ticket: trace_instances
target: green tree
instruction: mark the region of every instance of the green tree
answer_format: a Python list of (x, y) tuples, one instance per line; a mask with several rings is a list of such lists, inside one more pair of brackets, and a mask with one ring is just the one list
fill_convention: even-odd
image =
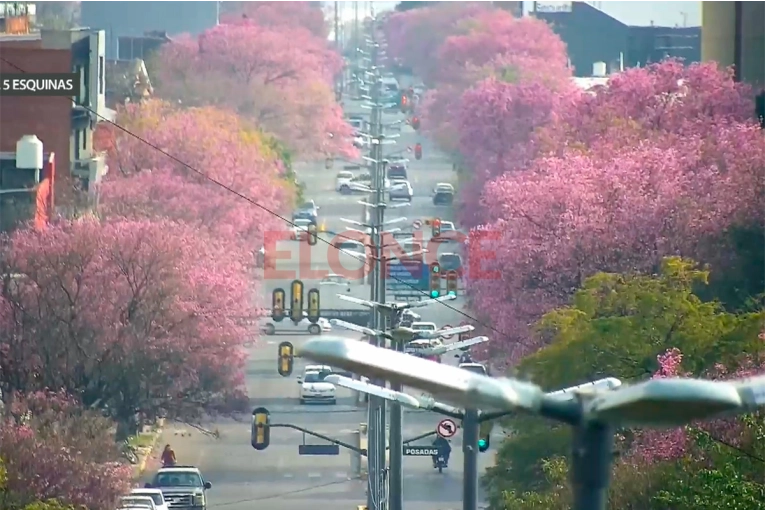
[[(709, 273), (696, 267), (692, 261), (676, 258), (668, 258), (663, 261), (658, 275), (647, 276), (600, 273), (588, 278), (574, 297), (570, 306), (549, 312), (537, 323), (536, 332), (544, 337), (549, 345), (523, 360), (517, 369), (521, 377), (531, 379), (550, 391), (605, 377), (617, 377), (626, 382), (646, 378), (657, 370), (656, 356), (672, 348), (679, 348), (683, 354), (683, 370), (695, 375), (708, 374), (710, 367), (721, 364), (733, 371), (743, 359), (761, 360), (763, 342), (757, 338), (765, 316), (762, 312), (735, 314), (726, 312), (718, 302), (703, 302), (693, 291), (709, 284)], [(496, 466), (488, 470), (484, 480), (494, 508), (527, 508), (520, 506), (504, 506), (508, 493), (517, 497), (523, 493), (555, 491), (555, 485), (545, 471), (545, 459), (567, 458), (571, 435), (568, 429), (534, 417), (515, 417), (502, 424), (506, 429), (515, 431), (498, 449)], [(643, 491), (646, 498), (657, 493), (658, 487), (668, 486), (673, 475), (657, 476), (638, 482), (637, 478), (625, 483), (625, 490)], [(717, 459), (706, 448), (694, 453), (693, 462), (703, 460), (736, 464), (736, 459), (724, 456)], [(637, 476), (624, 468), (626, 478)]]

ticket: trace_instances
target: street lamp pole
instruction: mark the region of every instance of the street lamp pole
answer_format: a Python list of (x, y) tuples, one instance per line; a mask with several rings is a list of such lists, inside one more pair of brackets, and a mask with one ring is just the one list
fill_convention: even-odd
[(477, 503), (478, 467), (477, 465), (478, 453), (479, 429), (479, 412), (475, 409), (466, 409), (462, 425), (463, 427), (463, 453), (464, 457), (463, 480), (463, 510), (477, 510)]

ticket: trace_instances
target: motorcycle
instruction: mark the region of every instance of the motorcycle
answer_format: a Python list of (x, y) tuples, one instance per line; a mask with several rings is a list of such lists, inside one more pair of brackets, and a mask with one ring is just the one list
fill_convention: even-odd
[(442, 473), (443, 471), (447, 466), (447, 462), (445, 457), (441, 454), (439, 454), (436, 458), (434, 464), (434, 468), (438, 469), (439, 473)]

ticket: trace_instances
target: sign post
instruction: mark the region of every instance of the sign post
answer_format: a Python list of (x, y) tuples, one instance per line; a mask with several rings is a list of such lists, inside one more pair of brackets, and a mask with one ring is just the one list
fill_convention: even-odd
[(441, 437), (445, 439), (451, 438), (456, 434), (457, 430), (457, 425), (453, 420), (449, 419), (444, 419), (438, 423), (436, 429), (436, 433)]

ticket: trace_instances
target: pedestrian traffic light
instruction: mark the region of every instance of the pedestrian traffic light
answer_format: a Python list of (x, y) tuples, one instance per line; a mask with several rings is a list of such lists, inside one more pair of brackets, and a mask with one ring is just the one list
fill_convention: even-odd
[(258, 407), (253, 410), (252, 414), (251, 437), (251, 444), (254, 449), (259, 450), (263, 450), (267, 448), (270, 442), (270, 424), (269, 411), (263, 407)]
[(308, 295), (308, 305), (307, 318), (311, 323), (316, 324), (320, 317), (320, 291), (314, 288), (309, 290)]
[(280, 322), (286, 317), (284, 305), (285, 301), (285, 292), (282, 288), (278, 288), (273, 290), (272, 297), (272, 319), (277, 322)]
[(411, 118), (410, 123), (411, 126), (415, 131), (419, 129), (420, 127), (420, 119), (416, 116), (415, 116)]
[(456, 270), (452, 270), (447, 272), (447, 294), (457, 295), (458, 278), (458, 274)]
[(440, 265), (436, 262), (430, 264), (430, 295), (432, 298), (436, 298), (440, 296), (441, 276)]
[(294, 362), (294, 347), (290, 342), (286, 341), (279, 344), (278, 349), (279, 356), (278, 363), (278, 372), (282, 377), (286, 377), (290, 376), (293, 370)]
[(431, 226), (432, 232), (431, 237), (436, 238), (440, 236), (441, 230), (441, 223), (440, 219), (436, 218), (431, 222)]
[(490, 446), (490, 434), (494, 424), (492, 421), (488, 421), (480, 423), (478, 446), (479, 452), (484, 452), (488, 450)]
[(308, 244), (312, 246), (317, 244), (318, 240), (318, 228), (315, 222), (311, 222), (307, 228), (307, 240)]
[(415, 146), (414, 151), (415, 159), (417, 160), (421, 160), (422, 158), (422, 147), (421, 143), (417, 143)]
[(304, 288), (302, 280), (294, 280), (291, 285), (291, 302), (290, 317), (293, 322), (297, 324), (304, 318), (303, 313), (303, 308), (304, 298), (303, 294)]

